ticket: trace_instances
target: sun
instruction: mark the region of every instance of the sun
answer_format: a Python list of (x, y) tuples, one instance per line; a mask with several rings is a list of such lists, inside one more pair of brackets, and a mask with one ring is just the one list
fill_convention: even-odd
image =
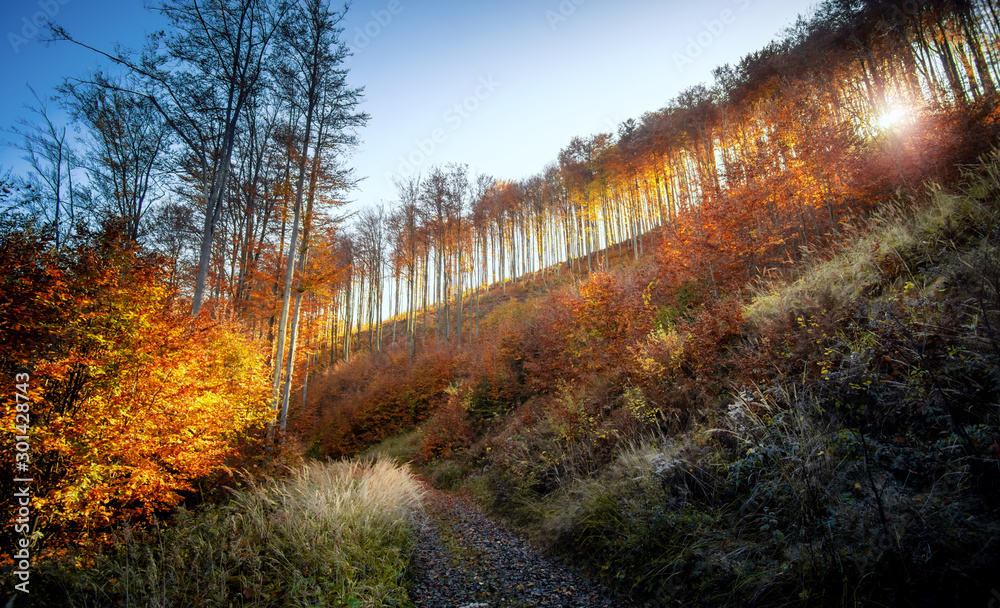
[(876, 123), (880, 130), (888, 130), (898, 128), (906, 124), (911, 121), (910, 113), (907, 108), (897, 105), (889, 107), (884, 113), (880, 115)]

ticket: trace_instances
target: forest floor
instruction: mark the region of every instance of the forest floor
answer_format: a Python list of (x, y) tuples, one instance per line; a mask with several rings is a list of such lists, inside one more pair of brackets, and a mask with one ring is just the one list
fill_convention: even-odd
[(581, 572), (543, 553), (519, 535), (488, 517), (466, 497), (434, 489), (428, 485), (425, 501), (427, 511), (419, 525), (411, 579), (411, 598), (417, 608), (583, 608), (624, 605)]

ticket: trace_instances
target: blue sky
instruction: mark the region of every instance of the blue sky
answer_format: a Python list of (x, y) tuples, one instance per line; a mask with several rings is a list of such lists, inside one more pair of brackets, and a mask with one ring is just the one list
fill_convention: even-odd
[[(349, 162), (364, 180), (351, 197), (360, 205), (394, 200), (390, 176), (425, 171), (433, 165), (464, 161), (475, 171), (517, 180), (541, 171), (573, 137), (613, 131), (620, 122), (660, 108), (684, 88), (711, 80), (712, 69), (760, 48), (811, 8), (808, 0), (708, 0), (701, 2), (630, 0), (508, 0), (504, 2), (401, 0), (354, 0), (345, 22), (344, 40), (356, 51), (349, 63), (352, 86), (366, 86), (364, 110), (373, 116)], [(108, 50), (118, 43), (136, 48), (148, 33), (162, 26), (158, 16), (144, 8), (141, 0), (0, 0), (0, 83), (0, 129), (14, 124), (32, 99), (27, 84), (46, 97), (65, 76), (80, 75), (99, 63), (99, 57), (63, 43), (46, 46), (31, 38), (31, 19), (46, 9), (77, 38)], [(0, 147), (0, 167), (16, 165), (17, 152)]]

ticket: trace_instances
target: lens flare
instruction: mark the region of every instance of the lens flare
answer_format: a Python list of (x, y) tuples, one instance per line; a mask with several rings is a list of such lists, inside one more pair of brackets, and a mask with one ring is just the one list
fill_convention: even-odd
[(901, 106), (894, 106), (887, 109), (878, 119), (876, 124), (882, 130), (888, 130), (902, 127), (910, 121), (910, 114), (907, 109)]

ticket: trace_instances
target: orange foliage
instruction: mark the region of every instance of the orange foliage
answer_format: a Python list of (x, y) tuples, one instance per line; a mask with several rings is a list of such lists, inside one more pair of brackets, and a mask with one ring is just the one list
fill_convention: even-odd
[(446, 457), (462, 449), (467, 448), (473, 436), (473, 429), (468, 418), (466, 404), (462, 397), (462, 391), (456, 390), (448, 390), (448, 401), (439, 408), (429, 422), (422, 446), (418, 456), (422, 460), (427, 461), (442, 457)]
[[(262, 352), (235, 327), (202, 319), (194, 320), (171, 305), (158, 260), (143, 257), (113, 227), (100, 234), (86, 235), (72, 251), (54, 252), (40, 236), (30, 230), (8, 232), (0, 245), (0, 261), (7, 270), (0, 296), (0, 327), (13, 341), (0, 360), (6, 378), (18, 373), (30, 374), (30, 477), (34, 477), (32, 508), (36, 529), (52, 539), (83, 544), (104, 540), (108, 527), (126, 520), (141, 524), (158, 512), (178, 504), (195, 481), (213, 471), (233, 453), (233, 442), (268, 421), (267, 382)], [(13, 428), (14, 408), (4, 408), (3, 423)], [(1, 440), (6, 453), (13, 453), (13, 436), (8, 433)], [(8, 503), (4, 512), (15, 513)]]
[(686, 363), (695, 376), (723, 376), (718, 368), (720, 356), (725, 349), (740, 338), (743, 319), (743, 305), (737, 301), (730, 299), (712, 303), (700, 309), (693, 321), (682, 325), (682, 330), (690, 336), (685, 349)]
[(304, 412), (296, 412), (290, 424), (294, 432), (312, 445), (310, 455), (317, 457), (339, 457), (357, 453), (382, 440), (413, 428), (433, 414), (440, 405), (447, 402), (446, 388), (456, 380), (465, 363), (464, 357), (454, 350), (429, 348), (422, 353), (413, 366), (409, 365), (406, 354), (398, 352), (391, 358), (377, 358), (373, 356), (360, 356), (331, 368), (311, 386), (310, 391), (315, 396)]

